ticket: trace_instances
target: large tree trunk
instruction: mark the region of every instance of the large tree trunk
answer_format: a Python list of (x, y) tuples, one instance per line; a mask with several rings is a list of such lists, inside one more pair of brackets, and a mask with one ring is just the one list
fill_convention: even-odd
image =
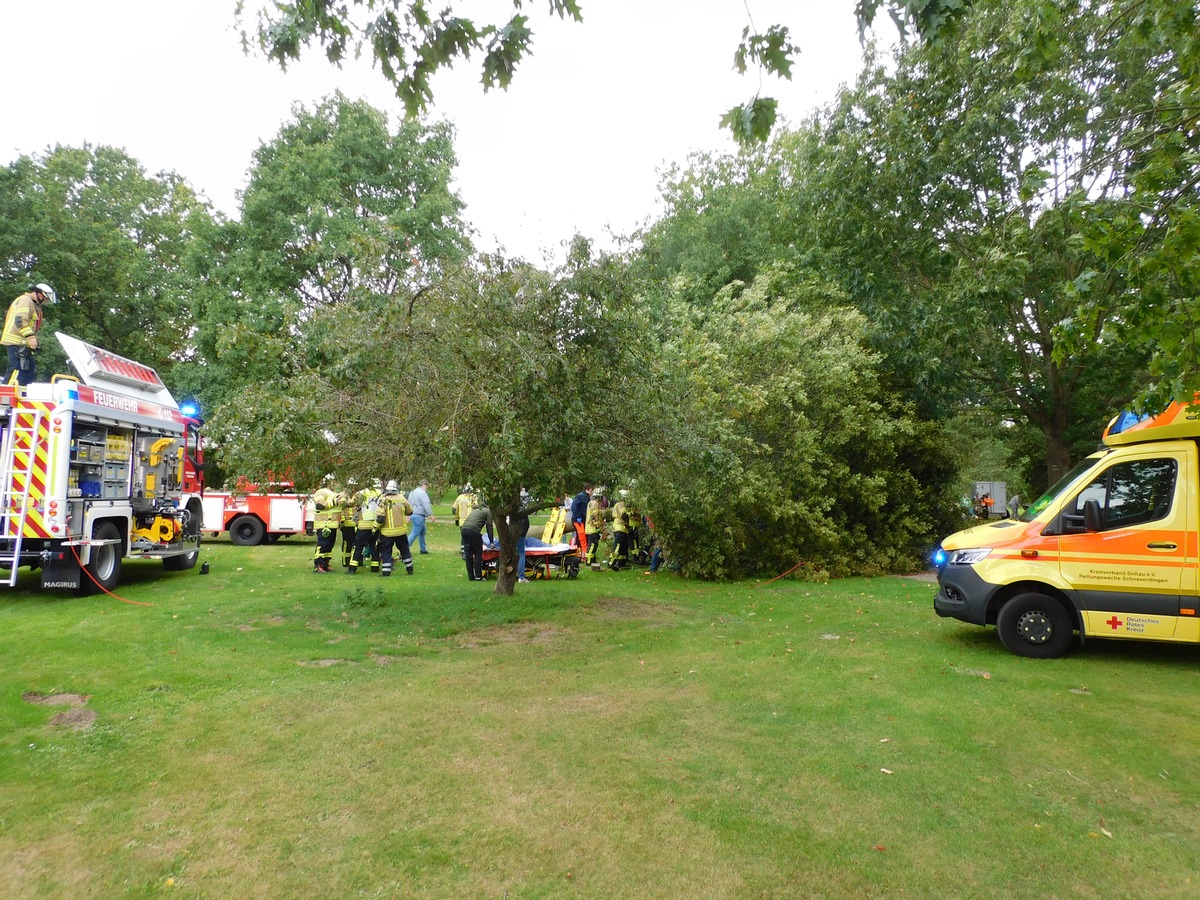
[(513, 594), (517, 577), (516, 569), (517, 557), (514, 538), (510, 530), (508, 517), (517, 511), (516, 507), (512, 509), (492, 507), (494, 525), (500, 544), (500, 554), (497, 567), (497, 582), (494, 594), (508, 596)]
[(1042, 429), (1047, 441), (1046, 456), (1047, 478), (1047, 487), (1056, 484), (1071, 468), (1070, 448), (1065, 439), (1064, 433), (1065, 429), (1061, 420), (1057, 416), (1054, 421), (1044, 424)]

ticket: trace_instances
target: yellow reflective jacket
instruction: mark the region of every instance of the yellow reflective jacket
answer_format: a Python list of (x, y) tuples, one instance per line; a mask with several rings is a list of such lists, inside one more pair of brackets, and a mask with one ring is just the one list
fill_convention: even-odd
[(602, 533), (605, 519), (605, 511), (602, 507), (598, 498), (593, 498), (588, 504), (586, 516), (586, 531), (590, 533)]
[(376, 520), (381, 491), (374, 488), (366, 488), (359, 491), (353, 496), (352, 501), (357, 508), (357, 514), (356, 529), (361, 530), (374, 530), (377, 524)]
[(614, 533), (629, 531), (629, 514), (625, 502), (619, 500), (614, 505), (611, 510), (613, 525), (612, 529)]
[(405, 497), (398, 494), (384, 494), (380, 500), (376, 520), (382, 534), (386, 536), (397, 536), (408, 533), (408, 517), (414, 510)]
[(5, 319), (3, 334), (0, 338), (0, 345), (9, 346), (29, 345), (29, 339), (35, 336), (42, 324), (43, 317), (42, 312), (32, 293), (24, 293), (15, 299), (10, 306)]
[(329, 487), (321, 487), (312, 496), (314, 507), (314, 529), (328, 528), (338, 529), (342, 513), (341, 496)]
[(454, 512), (456, 525), (461, 526), (473, 509), (477, 507), (477, 496), (473, 493), (464, 492), (457, 496), (452, 505)]

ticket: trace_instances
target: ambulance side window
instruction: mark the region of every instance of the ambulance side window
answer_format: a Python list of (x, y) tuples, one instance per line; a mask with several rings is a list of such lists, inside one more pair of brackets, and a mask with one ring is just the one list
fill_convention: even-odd
[(1081, 533), (1084, 529), (1083, 507), (1088, 500), (1095, 500), (1100, 504), (1102, 531), (1124, 528), (1159, 520), (1169, 516), (1174, 495), (1177, 475), (1177, 461), (1171, 458), (1129, 461), (1112, 466), (1080, 491), (1063, 515), (1063, 531), (1067, 533)]

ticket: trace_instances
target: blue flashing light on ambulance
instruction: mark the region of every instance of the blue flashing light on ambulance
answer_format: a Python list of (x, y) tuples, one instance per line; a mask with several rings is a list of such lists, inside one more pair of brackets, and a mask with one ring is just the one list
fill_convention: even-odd
[(1097, 637), (1200, 644), (1200, 404), (1174, 403), (1158, 417), (1115, 416), (1103, 433), (1103, 448), (1085, 459), (1016, 518), (975, 526), (947, 537), (936, 556), (939, 589), (933, 605), (937, 614), (981, 626), (995, 626), (1004, 646), (1017, 655), (1039, 658), (1059, 657), (1072, 648), (1076, 632), (1081, 642)]

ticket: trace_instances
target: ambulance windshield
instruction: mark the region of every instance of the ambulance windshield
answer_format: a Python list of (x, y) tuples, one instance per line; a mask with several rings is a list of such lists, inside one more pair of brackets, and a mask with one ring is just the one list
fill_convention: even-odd
[(1103, 457), (1105, 453), (1097, 453), (1089, 456), (1078, 464), (1045, 493), (1027, 507), (1019, 519), (1026, 522), (1031, 521), (1050, 505), (1055, 499), (1074, 485), (1080, 478), (1094, 467), (1097, 460)]

